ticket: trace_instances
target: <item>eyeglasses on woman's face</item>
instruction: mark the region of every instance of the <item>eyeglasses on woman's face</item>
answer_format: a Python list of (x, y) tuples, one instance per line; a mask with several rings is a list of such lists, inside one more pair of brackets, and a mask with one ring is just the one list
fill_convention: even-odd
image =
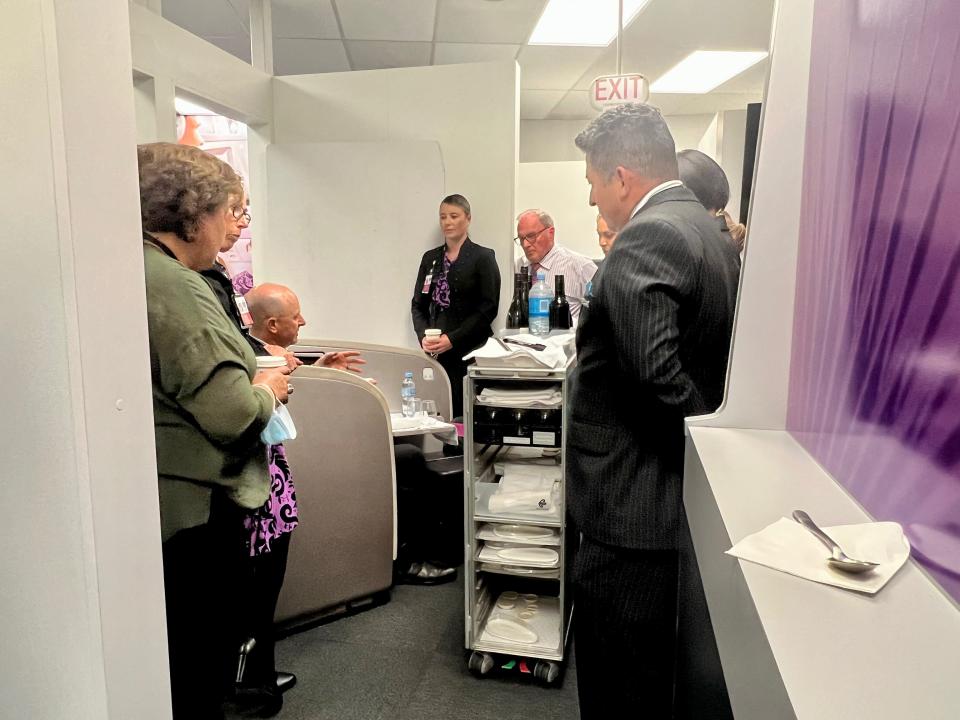
[(244, 218), (248, 224), (251, 220), (251, 215), (248, 208), (243, 207), (239, 206), (236, 206), (231, 208), (230, 212), (235, 220), (239, 221)]

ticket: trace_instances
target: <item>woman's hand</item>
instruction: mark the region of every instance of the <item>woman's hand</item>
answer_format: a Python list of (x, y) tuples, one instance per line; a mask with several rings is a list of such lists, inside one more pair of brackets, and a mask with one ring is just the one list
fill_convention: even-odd
[(424, 337), (421, 342), (421, 346), (425, 352), (435, 355), (437, 355), (449, 350), (452, 348), (452, 344), (447, 335), (443, 334), (438, 337)]
[(257, 373), (253, 380), (253, 385), (262, 385), (267, 387), (272, 390), (277, 400), (282, 403), (286, 403), (292, 389), (288, 382), (287, 376), (290, 372), (289, 367), (275, 369), (263, 370)]
[(265, 344), (264, 347), (270, 355), (284, 357), (287, 363), (289, 370), (292, 371), (304, 363), (293, 354), (279, 345)]
[(326, 353), (320, 358), (320, 364), (325, 367), (342, 370), (359, 374), (362, 369), (362, 365), (366, 364), (366, 361), (360, 357), (361, 353), (357, 351), (342, 351)]

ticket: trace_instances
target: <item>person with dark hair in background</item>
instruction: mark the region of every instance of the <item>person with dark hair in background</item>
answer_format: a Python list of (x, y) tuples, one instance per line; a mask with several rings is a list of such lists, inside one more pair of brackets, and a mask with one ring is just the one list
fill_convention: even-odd
[(744, 225), (735, 221), (726, 210), (729, 199), (729, 182), (722, 168), (712, 158), (698, 150), (688, 149), (677, 152), (677, 161), (680, 180), (696, 197), (711, 215), (718, 218), (718, 225), (725, 238), (734, 245), (738, 252), (743, 252), (745, 241), (746, 229)]
[(237, 658), (234, 637), (238, 599), (244, 594), (244, 517), (267, 500), (269, 489), (266, 446), (259, 440), (278, 403), (286, 401), (290, 390), (283, 370), (257, 372), (254, 354), (199, 273), (212, 267), (225, 238), (231, 198), (242, 197), (240, 180), (229, 166), (197, 148), (165, 142), (138, 146), (139, 179), (149, 340), (173, 716), (177, 720), (217, 720), (223, 717), (222, 703), (226, 682)]
[(576, 613), (574, 624), (581, 717), (672, 717), (674, 663), (677, 619), (678, 541), (682, 518), (682, 481), (685, 417), (713, 411), (722, 402), (738, 278), (737, 253), (679, 179), (673, 139), (658, 109), (642, 104), (627, 104), (605, 111), (576, 137), (575, 144), (585, 153), (591, 203), (618, 234), (615, 246), (594, 277), (591, 303), (583, 309), (577, 336), (578, 365), (572, 372), (567, 434), (567, 501), (571, 519), (583, 538), (571, 572)]
[(616, 239), (617, 233), (611, 230), (602, 216), (598, 212), (596, 222), (596, 226), (598, 239), (598, 243), (602, 251), (604, 258), (608, 255)]
[[(475, 244), (468, 235), (471, 218), (470, 204), (464, 196), (455, 193), (444, 198), (440, 205), (439, 218), (445, 244), (424, 253), (421, 260), (411, 305), (413, 325), (423, 351), (434, 355), (449, 377), (454, 418), (461, 416), (463, 406), (462, 387), (467, 365), (462, 359), (464, 355), (481, 346), (493, 334), (492, 324), (498, 314), (501, 278), (494, 250)], [(441, 335), (435, 338), (426, 336), (426, 329), (440, 329)]]

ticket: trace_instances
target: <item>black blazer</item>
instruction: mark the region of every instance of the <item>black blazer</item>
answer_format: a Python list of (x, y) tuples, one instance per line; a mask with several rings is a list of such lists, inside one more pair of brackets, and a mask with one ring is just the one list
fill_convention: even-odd
[[(463, 355), (480, 346), (492, 335), (492, 324), (498, 314), (500, 290), (500, 273), (493, 250), (473, 243), (468, 237), (461, 248), (456, 262), (451, 266), (448, 278), (451, 305), (446, 310), (437, 306), (432, 302), (433, 291), (442, 269), (445, 245), (425, 252), (421, 260), (411, 305), (413, 325), (419, 342), (428, 328), (439, 328), (447, 335), (454, 347), (443, 355), (452, 354), (459, 360)], [(432, 272), (433, 277), (427, 293), (422, 292), (426, 276)]]
[(593, 299), (581, 314), (577, 336), (578, 364), (571, 376), (572, 394), (568, 411), (567, 466), (569, 509), (581, 532), (595, 540), (620, 547), (643, 549), (671, 549), (677, 546), (684, 447), (683, 418), (713, 411), (722, 402), (738, 282), (739, 257), (732, 245), (720, 235), (719, 227), (688, 189), (679, 187), (659, 192), (624, 227), (593, 281)]

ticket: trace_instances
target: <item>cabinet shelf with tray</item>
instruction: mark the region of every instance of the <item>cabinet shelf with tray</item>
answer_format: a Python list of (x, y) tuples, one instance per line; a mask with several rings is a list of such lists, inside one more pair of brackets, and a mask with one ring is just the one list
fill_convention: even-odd
[(564, 476), (567, 380), (574, 363), (572, 359), (565, 367), (557, 370), (471, 367), (464, 381), (465, 463), (465, 646), (471, 652), (467, 667), (479, 677), (500, 668), (523, 667), (545, 685), (556, 682), (563, 668), (574, 602), (565, 585), (575, 540), (566, 529)]

